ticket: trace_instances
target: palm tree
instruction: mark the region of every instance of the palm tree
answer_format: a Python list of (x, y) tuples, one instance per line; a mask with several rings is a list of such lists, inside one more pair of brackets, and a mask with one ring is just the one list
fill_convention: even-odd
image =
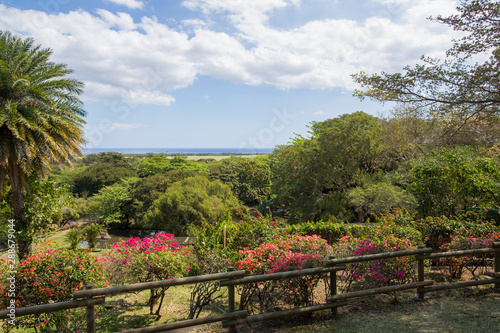
[(60, 164), (65, 163), (71, 165), (71, 160), (82, 155), (80, 150), (85, 141), (83, 137), (83, 129), (85, 112), (82, 108), (83, 104), (78, 97), (83, 91), (83, 83), (75, 79), (64, 77), (72, 72), (63, 64), (57, 64), (49, 61), (52, 51), (48, 49), (42, 49), (40, 45), (35, 46), (32, 38), (21, 38), (5, 31), (0, 31), (0, 190), (5, 189), (8, 181), (11, 187), (12, 205), (17, 234), (18, 255), (21, 259), (30, 255), (34, 233), (26, 217), (24, 197), (27, 187), (27, 175), (32, 174), (44, 178), (52, 163)]

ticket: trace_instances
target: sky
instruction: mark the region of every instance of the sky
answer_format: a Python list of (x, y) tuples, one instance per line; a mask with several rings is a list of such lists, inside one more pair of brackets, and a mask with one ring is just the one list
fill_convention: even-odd
[(355, 98), (352, 91), (358, 87), (350, 76), (363, 70), (367, 73), (400, 72), (405, 65), (418, 63), (422, 55), (442, 58), (452, 42), (453, 31), (449, 27), (427, 20), (431, 16), (447, 16), (456, 12), (457, 0), (145, 0), (0, 0), (0, 29), (34, 39), (36, 44), (53, 49), (52, 61), (65, 64), (75, 72), (71, 75), (85, 83), (84, 94), (80, 96), (87, 112), (85, 130), (86, 148), (265, 148), (288, 143), (296, 134), (307, 135), (308, 125), (314, 121), (323, 121), (343, 114), (361, 111), (377, 116), (387, 115), (392, 106)]

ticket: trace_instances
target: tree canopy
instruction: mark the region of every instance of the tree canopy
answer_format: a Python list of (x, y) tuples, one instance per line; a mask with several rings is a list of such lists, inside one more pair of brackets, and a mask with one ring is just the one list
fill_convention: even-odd
[[(454, 40), (454, 45), (447, 53), (445, 60), (422, 57), (423, 63), (412, 66), (406, 66), (401, 73), (385, 73), (369, 75), (363, 72), (353, 75), (354, 80), (362, 86), (365, 90), (356, 90), (355, 95), (362, 99), (367, 97), (382, 102), (389, 101), (398, 103), (401, 110), (429, 119), (437, 119), (449, 125), (451, 130), (446, 134), (451, 137), (471, 124), (481, 127), (492, 125), (498, 127), (500, 98), (500, 38), (500, 27), (498, 23), (500, 19), (500, 2), (488, 0), (465, 0), (458, 9), (460, 14), (444, 17), (438, 16), (435, 21), (451, 26), (455, 30), (465, 32), (466, 36), (458, 40)], [(490, 53), (489, 59), (481, 61), (485, 53)]]
[(287, 206), (292, 217), (304, 220), (318, 220), (333, 217), (351, 219), (352, 212), (349, 208), (346, 196), (346, 189), (360, 185), (363, 181), (363, 175), (374, 173), (377, 169), (377, 156), (382, 145), (380, 119), (361, 112), (357, 112), (321, 122), (312, 122), (310, 139), (298, 135), (290, 145), (277, 146), (272, 157), (272, 165), (273, 176), (272, 187), (276, 203)]
[(12, 205), (16, 228), (19, 233), (18, 246), (20, 259), (30, 254), (32, 240), (25, 231), (33, 227), (26, 217), (24, 193), (26, 189), (27, 175), (32, 173), (42, 177), (50, 167), (51, 163), (70, 163), (73, 158), (81, 155), (81, 148), (84, 142), (83, 128), (85, 112), (82, 108), (83, 104), (78, 97), (82, 92), (83, 83), (75, 79), (66, 77), (73, 72), (64, 65), (49, 61), (52, 51), (35, 44), (33, 39), (14, 36), (10, 32), (0, 31), (0, 190), (8, 183), (11, 185)]

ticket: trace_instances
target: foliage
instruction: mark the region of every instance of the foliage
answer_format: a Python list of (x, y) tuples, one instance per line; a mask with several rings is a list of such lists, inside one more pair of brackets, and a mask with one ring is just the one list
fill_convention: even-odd
[(153, 204), (146, 214), (144, 220), (145, 224), (151, 228), (156, 228), (174, 232), (179, 235), (185, 235), (187, 226), (191, 224), (198, 225), (205, 221), (210, 223), (214, 223), (218, 221), (229, 221), (242, 217), (241, 205), (228, 186), (217, 180), (211, 182), (206, 176), (190, 177), (175, 183), (157, 200)]
[(65, 77), (73, 72), (63, 64), (57, 64), (48, 60), (53, 52), (49, 49), (42, 49), (40, 45), (34, 45), (34, 40), (30, 38), (23, 39), (5, 31), (0, 31), (0, 147), (0, 193), (3, 194), (8, 182), (11, 189), (11, 203), (16, 224), (16, 231), (22, 234), (18, 239), (19, 255), (22, 258), (31, 254), (31, 239), (25, 236), (32, 231), (39, 232), (26, 217), (25, 198), (29, 174), (42, 178), (51, 167), (51, 163), (66, 163), (71, 164), (71, 160), (81, 155), (80, 149), (85, 141), (83, 137), (83, 128), (85, 112), (82, 108), (83, 104), (78, 97), (82, 92), (83, 83), (73, 78)]
[(117, 153), (101, 153), (98, 155), (89, 155), (85, 157), (83, 163), (87, 164), (90, 163), (89, 167), (74, 175), (72, 180), (73, 184), (72, 190), (74, 194), (83, 197), (91, 196), (99, 192), (101, 188), (112, 185), (124, 179), (138, 176), (133, 163), (121, 154)]
[(153, 202), (160, 198), (161, 196), (173, 183), (196, 175), (196, 172), (189, 170), (174, 170), (161, 174), (156, 174), (142, 178), (140, 178), (130, 190), (130, 195), (132, 196), (133, 204), (135, 211), (135, 217), (137, 220), (142, 221), (144, 215), (149, 209), (152, 206)]
[(371, 228), (371, 226), (364, 226), (353, 224), (341, 223), (334, 221), (319, 221), (317, 222), (306, 222), (299, 224), (290, 224), (286, 225), (286, 231), (290, 234), (294, 234), (308, 236), (317, 235), (323, 239), (327, 240), (328, 244), (335, 244), (344, 236), (348, 235), (356, 237), (360, 237), (368, 232)]
[(98, 193), (93, 196), (91, 200), (89, 210), (98, 214), (100, 219), (102, 219), (105, 224), (115, 223), (119, 223), (125, 220), (129, 221), (130, 218), (134, 216), (134, 203), (130, 192), (133, 185), (138, 179), (131, 178), (100, 189)]
[(376, 183), (369, 183), (362, 186), (351, 189), (347, 191), (347, 196), (348, 202), (358, 210), (359, 214), (359, 222), (364, 222), (367, 213), (374, 215), (379, 215), (388, 212), (403, 208), (412, 211), (416, 206), (416, 201), (412, 194), (409, 193), (402, 188), (395, 186), (388, 182), (380, 182)]
[[(395, 101), (411, 115), (424, 119), (433, 119), (447, 128), (444, 134), (450, 138), (461, 134), (462, 130), (470, 131), (469, 144), (476, 144), (481, 141), (484, 127), (498, 127), (499, 87), (498, 83), (499, 63), (500, 58), (498, 38), (500, 31), (497, 23), (500, 16), (500, 2), (489, 0), (474, 0), (470, 1), (462, 1), (462, 6), (458, 7), (460, 14), (444, 18), (440, 16), (435, 21), (446, 24), (459, 31), (467, 32), (467, 36), (455, 41), (454, 46), (448, 51), (446, 60), (423, 58), (423, 64), (405, 67), (402, 73), (385, 73), (369, 75), (363, 72), (352, 76), (366, 90), (354, 92), (362, 99), (366, 97), (379, 101)], [(484, 52), (490, 53), (489, 59), (485, 61)], [(470, 64), (469, 59), (478, 60), (475, 65)]]
[(63, 216), (63, 222), (70, 220), (77, 220), (86, 216), (89, 212), (89, 208), (90, 200), (83, 198), (79, 197), (75, 198), (68, 192), (69, 200), (73, 203), (70, 205), (66, 205), (62, 208)]
[(70, 245), (70, 249), (75, 250), (79, 248), (80, 246), (80, 241), (82, 240), (83, 236), (82, 230), (77, 228), (76, 228), (69, 230), (66, 235), (66, 239), (69, 243)]
[(422, 156), (410, 162), (412, 167), (410, 176), (411, 182), (409, 189), (415, 196), (419, 203), (419, 214), (437, 216), (443, 215), (450, 216), (456, 215), (473, 207), (484, 205), (500, 205), (500, 173), (498, 164), (491, 159), (480, 157), (467, 148), (454, 148), (436, 152), (429, 156)]
[(91, 249), (95, 249), (95, 248), (97, 244), (97, 239), (100, 234), (100, 233), (104, 231), (103, 227), (97, 224), (90, 224), (85, 227), (82, 231), (82, 235), (84, 239), (88, 242), (88, 247)]
[(321, 122), (313, 122), (311, 127), (310, 138), (297, 136), (290, 145), (277, 146), (271, 157), (271, 166), (273, 174), (272, 189), (276, 203), (285, 205), (292, 220), (325, 220), (335, 217), (340, 219), (349, 220), (353, 218), (353, 213), (348, 207), (346, 191), (351, 188), (362, 185), (364, 175), (374, 173), (377, 169), (377, 154), (382, 149), (380, 137), (381, 128), (379, 119), (361, 112), (356, 112)]
[[(85, 251), (73, 251), (66, 249), (54, 249), (45, 247), (43, 251), (19, 262), (15, 270), (16, 302), (16, 307), (24, 307), (71, 300), (73, 291), (84, 289), (86, 285), (93, 284), (97, 287), (107, 286), (108, 282), (102, 274), (103, 270), (100, 258), (96, 257)], [(85, 329), (84, 309), (76, 309), (16, 318), (16, 326), (27, 328), (34, 328), (40, 332), (74, 332)], [(0, 301), (4, 310), (7, 306), (10, 299), (7, 292), (10, 283), (4, 280), (5, 284), (0, 285)], [(9, 274), (2, 274), (2, 279), (7, 278)], [(52, 243), (48, 247), (53, 247)]]
[[(462, 277), (464, 270), (468, 270), (474, 279), (477, 279), (478, 275), (486, 273), (487, 268), (492, 266), (492, 262), (488, 260), (489, 255), (483, 254), (484, 255), (468, 256), (463, 256), (447, 258), (441, 258), (438, 264), (447, 268), (450, 279), (459, 279)], [(462, 250), (467, 250), (483, 248), (489, 248), (493, 247), (493, 241), (494, 241), (500, 238), (500, 232), (490, 233), (482, 237), (470, 236), (456, 236), (448, 243), (441, 244), (440, 251), (444, 252)]]
[(210, 177), (220, 180), (229, 185), (237, 197), (245, 204), (251, 206), (270, 198), (271, 186), (271, 172), (268, 160), (261, 157), (255, 158), (231, 157), (221, 160), (218, 164), (218, 169), (215, 173), (213, 170)]
[[(394, 284), (403, 284), (415, 281), (416, 261), (414, 256), (401, 257), (366, 262), (352, 263), (342, 272), (340, 277), (342, 292), (347, 292), (353, 289), (359, 289), (374, 288)], [(340, 257), (359, 256), (372, 254), (407, 250), (416, 248), (416, 244), (407, 239), (398, 238), (391, 235), (382, 238), (378, 237), (367, 239), (360, 239), (348, 236), (344, 236), (334, 249), (336, 256)]]
[[(393, 214), (388, 214), (382, 217), (380, 221), (392, 230), (398, 230), (393, 227), (400, 227), (410, 228), (418, 231), (421, 235), (420, 242), (424, 242), (426, 246), (433, 248), (434, 251), (440, 251), (442, 245), (450, 242), (455, 236), (465, 237), (470, 236), (483, 237), (491, 233), (498, 232), (500, 229), (492, 223), (487, 221), (479, 220), (468, 221), (444, 217), (428, 217), (421, 219), (415, 218), (415, 216), (404, 211), (400, 211)], [(409, 238), (409, 235), (404, 236)]]
[[(240, 260), (235, 263), (236, 269), (243, 269), (252, 275), (269, 274), (293, 270), (299, 270), (321, 266), (331, 252), (331, 248), (326, 241), (316, 236), (308, 236), (289, 235), (285, 236), (277, 236), (272, 242), (263, 244), (255, 249), (240, 250)], [(282, 305), (293, 304), (294, 308), (312, 304), (314, 291), (320, 279), (325, 278), (320, 274), (314, 274), (300, 277), (267, 282), (246, 284), (242, 287), (240, 301), (240, 309), (246, 308), (252, 313), (257, 307), (260, 312), (265, 312)]]
[(150, 157), (144, 157), (137, 159), (138, 169), (138, 175), (141, 177), (145, 177), (174, 170), (180, 170), (193, 171), (199, 173), (208, 173), (208, 169), (205, 163), (188, 160), (187, 157), (179, 156), (175, 156), (170, 159), (164, 154), (154, 154)]
[[(189, 262), (193, 262), (193, 252), (188, 248), (184, 248), (180, 247), (172, 234), (159, 233), (152, 238), (147, 237), (143, 239), (137, 238), (132, 238), (119, 244), (115, 243), (111, 251), (107, 256), (108, 260), (108, 270), (111, 275), (111, 281), (116, 284), (165, 280), (186, 275), (190, 272)], [(150, 307), (150, 313), (153, 314), (153, 309), (159, 298), (160, 300), (158, 307), (155, 314), (159, 316), (161, 307), (167, 288), (160, 288), (160, 290), (152, 289), (148, 303)]]

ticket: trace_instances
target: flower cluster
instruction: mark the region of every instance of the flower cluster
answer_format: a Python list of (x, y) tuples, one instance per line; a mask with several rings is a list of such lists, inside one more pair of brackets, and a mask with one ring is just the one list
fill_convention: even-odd
[(107, 254), (108, 264), (108, 269), (112, 278), (113, 283), (127, 283), (142, 282), (167, 279), (179, 276), (189, 270), (184, 257), (190, 255), (190, 249), (181, 247), (178, 243), (173, 234), (159, 233), (153, 237), (139, 238), (130, 238), (129, 240), (114, 244), (111, 251)]
[(288, 235), (287, 237), (277, 236), (273, 242), (264, 244), (252, 250), (239, 250), (241, 260), (235, 263), (236, 268), (243, 269), (252, 274), (259, 274), (274, 273), (297, 269), (301, 269), (320, 266), (331, 251), (331, 247), (327, 244), (325, 240), (317, 236)]
[[(344, 292), (353, 287), (353, 283), (361, 288), (365, 285), (372, 287), (377, 287), (389, 284), (401, 284), (413, 281), (415, 277), (415, 259), (412, 255), (407, 257), (399, 257), (368, 262), (351, 263), (341, 278), (343, 280)], [(345, 236), (341, 238), (335, 250), (336, 254), (342, 257), (367, 255), (379, 253), (398, 251), (417, 248), (411, 240), (398, 238), (390, 234), (386, 234), (385, 237), (377, 237), (377, 232), (375, 230), (373, 239), (358, 239), (351, 236)]]
[[(86, 251), (73, 251), (66, 249), (50, 249), (46, 248), (20, 262), (15, 269), (16, 293), (16, 307), (23, 307), (66, 301), (73, 298), (73, 291), (84, 289), (86, 285), (93, 284), (97, 287), (104, 287), (109, 284), (103, 273), (102, 260)], [(77, 320), (79, 309), (72, 312), (68, 311), (46, 314), (35, 317), (31, 316), (21, 317), (18, 323), (21, 327), (39, 327), (52, 328), (56, 327), (61, 329), (65, 327), (71, 331), (76, 331), (77, 325), (83, 325), (81, 321)], [(6, 290), (7, 286), (0, 285), (0, 309), (5, 309), (9, 300)]]

